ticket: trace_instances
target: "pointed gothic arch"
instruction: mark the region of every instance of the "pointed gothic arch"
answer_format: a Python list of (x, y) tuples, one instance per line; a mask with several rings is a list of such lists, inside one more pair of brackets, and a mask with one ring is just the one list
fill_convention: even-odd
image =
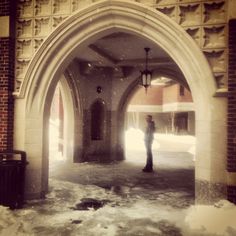
[[(198, 141), (197, 148), (196, 179), (200, 184), (196, 186), (204, 186), (210, 189), (213, 185), (217, 184), (218, 189), (211, 196), (215, 195), (220, 196), (222, 192), (221, 184), (225, 182), (225, 171), (223, 166), (225, 150), (225, 146), (216, 142), (218, 133), (225, 135), (225, 114), (221, 112), (221, 114), (217, 113), (218, 107), (223, 108), (226, 102), (212, 97), (216, 91), (216, 85), (210, 68), (206, 59), (191, 37), (176, 23), (160, 12), (138, 3), (119, 0), (106, 0), (92, 4), (69, 17), (52, 32), (42, 44), (32, 60), (27, 71), (19, 96), (22, 100), (15, 105), (23, 104), (25, 108), (25, 118), (24, 133), (18, 135), (23, 137), (25, 149), (32, 161), (28, 173), (28, 177), (31, 181), (27, 183), (27, 189), (28, 195), (39, 195), (46, 190), (46, 184), (43, 183), (43, 168), (41, 162), (45, 155), (43, 146), (44, 128), (44, 120), (43, 111), (47, 105), (47, 97), (51, 86), (57, 82), (60, 76), (83, 45), (116, 31), (121, 31), (131, 33), (148, 39), (154, 42), (168, 53), (180, 68), (184, 75), (192, 92), (193, 98), (197, 108), (196, 117), (196, 132)], [(38, 139), (31, 140), (30, 133), (37, 135)], [(38, 176), (35, 180), (33, 172)], [(216, 155), (218, 163), (215, 162)], [(218, 175), (219, 170), (222, 174)]]

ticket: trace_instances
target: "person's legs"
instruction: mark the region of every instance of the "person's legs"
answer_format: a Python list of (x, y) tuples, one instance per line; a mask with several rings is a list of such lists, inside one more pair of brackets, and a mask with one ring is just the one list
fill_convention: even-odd
[(145, 143), (146, 147), (146, 155), (147, 153), (146, 165), (143, 170), (144, 171), (150, 172), (153, 171), (153, 159), (151, 147), (152, 146), (152, 142), (147, 142)]
[(147, 162), (147, 168), (152, 170), (153, 166), (153, 159), (151, 147), (148, 151)]

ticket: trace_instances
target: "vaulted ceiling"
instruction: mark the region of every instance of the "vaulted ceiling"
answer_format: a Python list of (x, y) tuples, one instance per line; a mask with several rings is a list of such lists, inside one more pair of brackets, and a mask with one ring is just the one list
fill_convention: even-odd
[[(187, 87), (187, 83), (182, 73), (176, 64), (168, 54), (155, 43), (151, 41), (141, 37), (135, 35), (122, 32), (117, 32), (101, 38), (94, 42), (83, 48), (77, 56), (77, 61), (82, 65), (86, 67), (94, 68), (98, 68), (107, 67), (117, 71), (120, 71), (125, 68), (131, 68), (139, 71), (144, 69), (145, 65), (145, 60), (146, 54), (144, 48), (146, 47), (150, 48), (148, 56), (148, 63), (149, 69), (153, 70), (156, 77), (160, 76), (164, 76), (178, 81), (183, 84)], [(89, 70), (86, 70), (88, 74)]]

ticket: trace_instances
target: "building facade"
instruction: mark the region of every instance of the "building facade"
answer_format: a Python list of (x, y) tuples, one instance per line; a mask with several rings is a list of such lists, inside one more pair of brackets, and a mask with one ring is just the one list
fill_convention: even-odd
[(137, 91), (131, 99), (127, 109), (126, 120), (126, 128), (128, 129), (132, 127), (138, 129), (145, 130), (146, 123), (145, 118), (147, 114), (151, 114), (156, 124), (156, 132), (161, 133), (182, 135), (181, 134), (195, 135), (195, 119), (194, 104), (192, 100), (191, 92), (183, 86), (177, 83), (173, 83), (172, 80), (170, 84), (156, 85), (155, 84), (148, 88), (147, 93), (142, 87)]
[[(236, 4), (234, 0), (167, 0), (129, 1), (107, 0), (100, 1), (80, 0), (21, 0), (16, 4), (9, 0), (5, 0), (0, 2), (0, 43), (1, 51), (0, 60), (1, 66), (0, 89), (1, 93), (0, 104), (0, 120), (1, 124), (0, 149), (18, 149), (26, 151), (29, 163), (26, 174), (26, 194), (29, 199), (43, 196), (48, 190), (48, 128), (51, 103), (56, 86), (60, 83), (64, 103), (65, 137), (64, 149), (67, 155), (72, 157), (73, 161), (89, 161), (100, 155), (100, 159), (123, 160), (124, 115), (129, 101), (137, 89), (140, 73), (132, 53), (125, 64), (121, 59), (126, 57), (129, 52), (125, 46), (126, 40), (120, 47), (115, 43), (113, 54), (104, 53), (103, 48), (109, 49), (109, 44), (103, 44), (117, 37), (117, 32), (122, 39), (129, 37), (129, 41), (136, 40), (133, 47), (143, 40), (160, 51), (169, 60), (160, 60), (152, 67), (154, 74), (172, 77), (190, 88), (195, 106), (195, 121), (197, 145), (195, 173), (196, 201), (203, 203), (213, 202), (224, 197), (236, 203), (236, 176), (235, 95), (236, 65), (235, 61), (236, 49)], [(88, 62), (88, 49), (95, 55), (90, 58), (90, 63), (96, 56), (101, 58), (96, 61), (95, 68)], [(99, 130), (93, 130), (93, 121), (99, 111)], [(115, 51), (122, 52), (114, 61)], [(105, 66), (101, 67), (101, 63), (107, 62)]]

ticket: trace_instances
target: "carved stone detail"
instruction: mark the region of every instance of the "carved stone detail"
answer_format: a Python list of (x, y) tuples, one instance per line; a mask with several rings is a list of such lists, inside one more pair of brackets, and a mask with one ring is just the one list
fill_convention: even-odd
[(20, 90), (21, 85), (23, 81), (22, 79), (15, 79), (14, 90), (15, 92), (19, 92)]
[(27, 58), (31, 57), (32, 53), (32, 43), (31, 39), (25, 40), (27, 39), (23, 39), (21, 40), (17, 40), (16, 53), (17, 57), (22, 58)]
[(32, 9), (33, 7), (33, 1), (31, 0), (19, 0), (20, 5), (19, 3), (18, 6), (17, 11), (17, 15), (21, 18), (26, 17), (32, 17), (33, 15)]
[(36, 0), (35, 9), (35, 15), (38, 16), (46, 16), (51, 14), (51, 0)]
[(224, 50), (213, 50), (209, 51), (204, 51), (204, 53), (206, 56), (213, 71), (214, 72), (225, 72), (226, 70), (226, 60), (227, 62), (226, 54)]
[(22, 37), (32, 37), (32, 20), (30, 19), (21, 20), (23, 19), (19, 20), (18, 19), (17, 26), (17, 30), (16, 28), (17, 33), (17, 37), (21, 38)]
[(161, 7), (155, 8), (160, 11), (169, 17), (175, 20), (176, 18), (176, 11), (174, 6), (170, 6), (172, 7)]
[(220, 2), (204, 3), (204, 9), (205, 9), (203, 13), (204, 15), (204, 23), (215, 23), (213, 24), (225, 22), (226, 18), (225, 2), (223, 1)]
[(34, 50), (37, 50), (40, 46), (44, 40), (42, 39), (34, 39)]
[(73, 12), (79, 9), (79, 4), (80, 0), (72, 0), (72, 12)]
[(51, 31), (49, 22), (50, 20), (50, 18), (48, 17), (46, 18), (41, 18), (35, 19), (34, 31), (34, 35), (38, 37), (47, 36), (50, 32)]
[[(81, 8), (93, 3), (94, 2), (96, 1), (93, 0), (71, 0), (71, 11), (72, 13), (76, 11)], [(141, 2), (140, 0), (136, 0), (136, 2)], [(144, 4), (148, 2), (143, 1)]]
[(226, 88), (228, 87), (228, 83), (226, 73), (215, 73), (214, 75), (218, 90), (219, 89)]
[[(219, 88), (227, 85), (227, 70), (226, 66), (227, 62), (227, 9), (228, 7), (227, 0), (133, 0), (153, 7), (181, 25), (194, 40), (206, 56), (208, 60), (216, 79), (216, 82)], [(16, 43), (16, 59), (17, 63), (16, 67), (17, 81), (23, 78), (22, 68), (25, 68), (24, 64), (33, 57), (34, 53), (39, 47), (47, 36), (62, 22), (69, 16), (81, 8), (89, 5), (100, 0), (18, 0), (17, 8)], [(21, 82), (17, 82), (18, 86)]]
[(201, 32), (200, 28), (196, 27), (191, 27), (193, 28), (187, 28), (186, 31), (194, 40), (200, 47), (201, 37)]
[(60, 17), (53, 17), (53, 25), (51, 26), (55, 27), (60, 24), (63, 20), (67, 18), (67, 16), (61, 17), (63, 16), (58, 16)]
[(153, 4), (153, 0), (139, 0), (139, 2), (144, 4), (151, 5)]
[(16, 62), (16, 78), (19, 79), (23, 79), (25, 75), (27, 67), (28, 67), (30, 60), (28, 59), (18, 59)]
[(225, 47), (226, 45), (226, 37), (225, 26), (215, 26), (211, 27), (204, 27), (204, 33), (203, 40), (204, 38), (203, 47), (214, 48), (214, 47), (217, 48)]
[(201, 9), (200, 4), (191, 4), (187, 5), (180, 5), (179, 8), (179, 24), (184, 26), (189, 25), (200, 25), (201, 23)]
[(179, 0), (180, 3), (188, 3), (195, 2), (193, 3), (198, 2), (202, 2), (202, 0)]
[(176, 2), (176, 0), (156, 0), (156, 4), (175, 4)]
[(69, 14), (70, 12), (70, 1), (68, 0), (54, 0), (52, 5), (53, 9), (53, 13), (58, 14)]

